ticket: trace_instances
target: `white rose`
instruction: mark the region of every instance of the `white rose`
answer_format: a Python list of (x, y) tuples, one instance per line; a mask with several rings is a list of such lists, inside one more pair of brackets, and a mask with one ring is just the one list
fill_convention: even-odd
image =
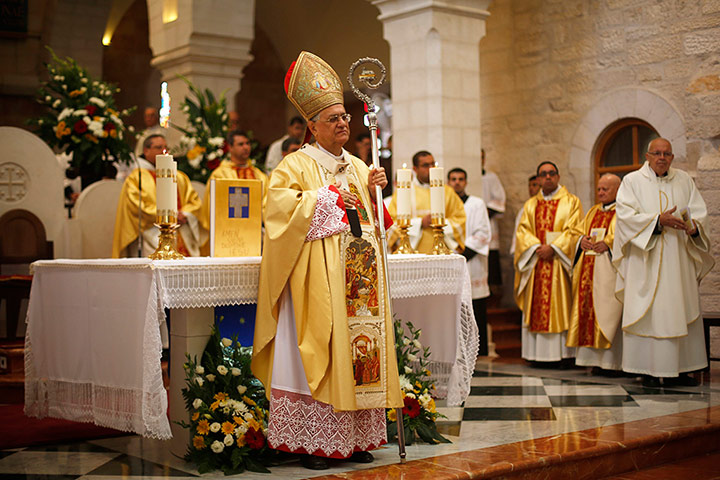
[(243, 417), (244, 419), (244, 420), (248, 421), (252, 419), (253, 419), (253, 414), (249, 412), (247, 413), (245, 413)]
[(216, 111), (217, 115), (221, 115), (223, 111), (222, 108), (218, 108)]
[(211, 448), (214, 453), (220, 453), (224, 450), (225, 446), (222, 442), (216, 440), (211, 444)]
[(414, 346), (419, 349), (422, 349), (422, 345), (420, 341), (416, 339), (413, 341)]
[(208, 374), (206, 377), (208, 381), (213, 382), (214, 382), (215, 378), (216, 378), (215, 375), (212, 374)]
[(73, 114), (74, 110), (71, 108), (66, 108), (68, 107), (64, 108), (58, 116), (58, 121), (62, 120), (67, 117)]
[(84, 83), (88, 83), (88, 79), (84, 77), (82, 79), (81, 77), (81, 82)]
[(240, 437), (246, 433), (248, 429), (248, 425), (245, 423), (238, 425), (235, 430), (235, 433), (238, 438)]
[(194, 409), (198, 409), (202, 406), (203, 402), (201, 399), (198, 398), (193, 401), (193, 407)]
[(222, 338), (221, 341), (222, 345), (227, 348), (228, 346), (229, 348), (232, 344), (232, 340), (228, 338)]
[(404, 366), (404, 370), (406, 374), (408, 374), (412, 373), (412, 368), (408, 367), (409, 366)]
[(417, 360), (417, 357), (413, 354), (408, 353), (407, 356), (408, 360), (412, 362), (413, 362)]
[(61, 101), (60, 99), (56, 99), (52, 104), (53, 108), (57, 108), (61, 105)]
[(186, 113), (189, 112), (189, 106), (187, 105), (183, 105), (182, 110), (182, 111)]
[(210, 428), (211, 432), (216, 433), (221, 429), (221, 424), (217, 422), (213, 422), (210, 426)]
[(242, 395), (246, 392), (247, 388), (247, 387), (243, 385), (239, 385), (237, 388), (239, 394)]
[(67, 85), (63, 84), (62, 87), (63, 90), (67, 90)]
[(228, 114), (226, 113), (222, 115), (222, 119), (223, 121), (227, 121), (228, 117)]
[(46, 102), (50, 102), (51, 98), (51, 96), (47, 95), (46, 97), (45, 95), (45, 100)]
[(221, 137), (213, 137), (208, 139), (208, 143), (213, 146), (218, 147), (222, 146), (225, 140)]
[(217, 370), (219, 374), (224, 376), (225, 375), (228, 373), (228, 368), (223, 365), (219, 365), (217, 368)]
[(200, 377), (195, 377), (195, 383), (196, 381), (197, 385), (202, 386), (204, 382), (204, 380)]
[(230, 446), (234, 444), (235, 442), (235, 440), (233, 436), (229, 434), (225, 436), (223, 442), (226, 446)]
[(241, 374), (241, 370), (237, 368), (233, 367), (231, 370), (232, 377), (233, 376), (240, 376)]
[(403, 337), (403, 345), (406, 346), (410, 344), (410, 340), (409, 339), (405, 337), (404, 339)]
[(413, 392), (407, 392), (406, 395), (406, 397), (413, 398), (413, 399), (417, 397), (415, 395)]
[(196, 367), (195, 372), (196, 374), (200, 375), (204, 374), (205, 370), (203, 366), (200, 365)]

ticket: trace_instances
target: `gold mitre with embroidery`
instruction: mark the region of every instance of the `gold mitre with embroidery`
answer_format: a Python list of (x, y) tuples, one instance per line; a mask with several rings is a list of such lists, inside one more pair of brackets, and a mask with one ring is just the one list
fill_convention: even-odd
[(343, 104), (343, 87), (339, 76), (328, 64), (319, 57), (307, 51), (302, 51), (296, 61), (290, 66), (285, 79), (285, 90), (289, 99), (307, 121), (327, 107), (337, 104)]

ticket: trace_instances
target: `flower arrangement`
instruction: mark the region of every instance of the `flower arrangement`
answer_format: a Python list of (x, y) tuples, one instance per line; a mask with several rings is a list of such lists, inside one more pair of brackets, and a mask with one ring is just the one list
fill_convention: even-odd
[[(412, 444), (418, 437), (425, 442), (433, 444), (451, 442), (438, 432), (435, 422), (437, 418), (445, 416), (437, 412), (435, 402), (431, 395), (434, 386), (431, 380), (431, 373), (428, 368), (430, 352), (430, 347), (424, 347), (420, 341), (421, 330), (415, 328), (411, 322), (405, 322), (404, 327), (402, 320), (395, 318), (394, 323), (398, 368), (400, 375), (400, 385), (404, 403), (402, 411), (406, 445)], [(387, 409), (387, 431), (388, 441), (392, 441), (397, 436), (396, 409)], [(404, 334), (407, 329), (408, 335)]]
[[(179, 169), (188, 175), (191, 180), (195, 180), (205, 183), (213, 170), (219, 166), (222, 160), (229, 158), (228, 149), (225, 140), (228, 133), (228, 124), (227, 101), (223, 92), (218, 98), (208, 88), (203, 92), (184, 77), (179, 76), (187, 83), (193, 98), (186, 97), (181, 104), (181, 109), (187, 116), (187, 127), (183, 128), (173, 124), (172, 126), (183, 133), (179, 146), (173, 149), (172, 153), (177, 156)], [(251, 144), (251, 157), (255, 163), (264, 162), (264, 156), (265, 152), (261, 150), (259, 144), (254, 138), (250, 138)], [(251, 137), (253, 132), (247, 132)]]
[(28, 123), (37, 128), (36, 134), (50, 146), (72, 154), (71, 167), (83, 176), (83, 185), (102, 178), (108, 165), (117, 160), (128, 164), (131, 159), (131, 150), (126, 139), (134, 137), (133, 126), (126, 127), (122, 119), (134, 111), (135, 107), (123, 110), (115, 106), (114, 95), (121, 90), (112, 84), (93, 79), (75, 60), (69, 57), (62, 61), (48, 46), (53, 60), (46, 65), (50, 79), (42, 83), (38, 93), (38, 102), (47, 107), (47, 113), (39, 118), (30, 119)]
[(270, 473), (266, 466), (270, 463), (274, 452), (267, 447), (266, 439), (268, 404), (262, 384), (250, 373), (251, 347), (242, 347), (236, 339), (221, 338), (218, 330), (215, 326), (200, 363), (188, 356), (184, 365), (186, 385), (182, 392), (190, 418), (190, 423), (178, 422), (182, 426), (190, 430), (192, 437), (184, 460), (197, 464), (199, 474), (221, 469), (227, 475), (240, 473), (246, 470), (265, 473)]

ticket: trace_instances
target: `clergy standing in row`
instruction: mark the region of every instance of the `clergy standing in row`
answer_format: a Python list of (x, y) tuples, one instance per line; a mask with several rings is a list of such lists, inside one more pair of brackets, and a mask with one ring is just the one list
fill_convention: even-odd
[[(167, 150), (167, 143), (163, 135), (151, 135), (143, 141), (143, 156), (138, 159), (139, 167), (130, 173), (124, 182), (118, 202), (112, 252), (113, 258), (130, 257), (137, 256), (139, 234), (143, 239), (143, 246), (141, 256), (146, 257), (154, 252), (159, 243), (159, 229), (155, 227), (157, 206), (156, 201), (156, 188), (155, 167), (156, 157)], [(199, 252), (201, 233), (198, 218), (201, 208), (201, 203), (186, 174), (177, 170), (178, 212), (177, 221), (180, 226), (177, 238), (177, 250), (185, 256), (198, 256)], [(141, 209), (141, 226), (138, 220)]]
[(525, 203), (522, 217), (517, 233), (514, 263), (516, 272), (514, 290), (516, 302), (523, 313), (522, 344), (522, 358), (534, 362), (557, 362), (574, 356), (574, 350), (565, 346), (572, 296), (570, 277), (577, 236), (577, 229), (582, 219), (582, 209), (580, 200), (559, 183), (560, 177), (558, 168), (553, 162), (545, 161), (538, 166), (537, 175), (541, 185), (541, 191)]
[(206, 230), (210, 230), (210, 182), (214, 179), (256, 179), (261, 181), (263, 200), (267, 194), (268, 176), (258, 168), (254, 166), (252, 160), (250, 159), (251, 147), (250, 139), (247, 133), (241, 130), (234, 130), (228, 133), (226, 141), (229, 148), (230, 160), (223, 160), (217, 168), (213, 170), (207, 182), (204, 195), (202, 210), (200, 218), (202, 227)]
[(581, 236), (575, 257), (576, 262), (573, 272), (573, 303), (571, 311), (571, 319), (566, 346), (571, 347), (578, 347), (576, 354), (576, 365), (619, 371), (622, 367), (622, 332), (621, 327), (622, 305), (615, 297), (615, 286), (617, 275), (612, 263), (611, 251), (613, 244), (616, 220), (616, 196), (621, 180), (616, 174), (605, 174), (598, 181), (597, 194), (599, 202), (591, 208), (580, 225)]
[[(286, 156), (272, 173), (267, 199), (264, 246), (260, 275), (252, 368), (253, 372), (264, 384), (270, 403), (267, 440), (272, 448), (303, 454), (302, 464), (309, 469), (328, 469), (327, 457), (345, 458), (364, 463), (371, 462), (374, 457), (368, 452), (386, 442), (385, 409), (404, 406), (400, 391), (388, 291), (384, 289), (383, 279), (387, 272), (377, 234), (374, 207), (376, 185), (385, 186), (387, 182), (383, 168), (371, 170), (361, 161), (342, 148), (348, 140), (350, 115), (344, 109), (342, 82), (333, 69), (320, 58), (308, 52), (302, 52), (286, 76), (285, 87), (288, 97), (308, 122), (308, 127), (317, 142)], [(353, 209), (356, 222), (350, 231), (347, 212)]]
[(485, 150), (481, 148), (482, 182), (482, 197), (487, 207), (491, 225), (492, 235), (489, 248), (488, 263), (489, 267), (488, 276), (488, 281), (493, 296), (492, 301), (497, 304), (502, 296), (502, 274), (500, 260), (500, 237), (499, 222), (500, 218), (505, 211), (506, 201), (506, 194), (502, 184), (497, 174), (486, 169), (486, 157)]
[(465, 247), (462, 253), (467, 260), (467, 265), (471, 281), (471, 294), (475, 319), (478, 329), (479, 339), (478, 356), (488, 356), (487, 313), (486, 299), (491, 295), (488, 283), (488, 257), (491, 234), (491, 227), (487, 208), (483, 199), (466, 193), (467, 179), (467, 172), (461, 168), (452, 168), (448, 174), (448, 184), (457, 194), (463, 202), (466, 215), (466, 228)]
[(623, 371), (646, 375), (643, 381), (646, 386), (659, 386), (662, 377), (665, 384), (697, 385), (697, 381), (686, 373), (707, 367), (698, 288), (699, 282), (713, 267), (714, 261), (710, 253), (710, 243), (705, 231), (707, 212), (705, 203), (691, 178), (686, 172), (671, 167), (674, 156), (670, 142), (661, 137), (650, 142), (644, 165), (624, 178), (617, 196), (617, 220), (613, 250), (613, 262), (618, 271), (616, 294), (623, 302)]
[[(428, 254), (432, 252), (433, 240), (433, 232), (431, 226), (431, 206), (430, 169), (435, 166), (435, 161), (431, 153), (427, 151), (419, 151), (412, 157), (414, 177), (411, 198), (411, 217), (408, 235), (412, 247), (419, 253)], [(445, 193), (445, 216), (444, 239), (447, 246), (453, 251), (462, 252), (464, 247), (466, 214), (462, 201), (448, 185), (444, 185)], [(396, 218), (397, 210), (397, 188), (393, 193), (388, 209), (392, 218)], [(391, 247), (399, 240), (398, 230), (394, 229), (388, 234), (388, 242)]]

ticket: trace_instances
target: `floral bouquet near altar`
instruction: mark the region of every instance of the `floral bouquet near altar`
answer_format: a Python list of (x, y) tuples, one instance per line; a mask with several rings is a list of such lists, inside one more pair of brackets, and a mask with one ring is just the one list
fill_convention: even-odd
[[(187, 127), (183, 128), (173, 124), (172, 126), (183, 133), (178, 147), (174, 149), (172, 153), (177, 156), (178, 168), (188, 175), (190, 179), (205, 183), (213, 170), (219, 166), (222, 160), (229, 159), (228, 148), (225, 141), (228, 132), (228, 123), (227, 102), (223, 92), (218, 99), (208, 88), (203, 92), (184, 77), (180, 76), (187, 84), (194, 99), (187, 96), (181, 104), (182, 111), (187, 115)], [(251, 157), (254, 162), (263, 158), (264, 152), (260, 152), (259, 143), (251, 137)], [(252, 136), (252, 132), (247, 131), (248, 135)]]
[(38, 128), (36, 134), (52, 148), (56, 148), (72, 154), (71, 167), (85, 178), (99, 180), (104, 176), (107, 166), (116, 160), (126, 163), (131, 161), (131, 149), (126, 140), (134, 135), (133, 127), (125, 127), (122, 119), (134, 111), (135, 107), (121, 110), (115, 105), (114, 94), (120, 90), (116, 86), (94, 79), (73, 58), (59, 59), (49, 47), (53, 60), (46, 65), (49, 73), (49, 80), (42, 83), (38, 93), (38, 102), (47, 107), (47, 113), (39, 118), (30, 119), (28, 123)]
[[(437, 418), (445, 416), (437, 412), (435, 402), (430, 393), (434, 388), (431, 379), (431, 373), (428, 368), (430, 352), (430, 348), (422, 345), (419, 339), (422, 331), (415, 328), (411, 322), (405, 322), (405, 328), (401, 320), (395, 318), (394, 325), (396, 344), (396, 352), (400, 377), (400, 385), (404, 401), (403, 420), (406, 444), (411, 445), (417, 437), (426, 442), (433, 444), (451, 442), (438, 432), (435, 422)], [(397, 436), (396, 409), (387, 409), (387, 431), (388, 441), (392, 441)], [(409, 335), (405, 335), (406, 328)]]
[(240, 473), (246, 470), (255, 472), (270, 473), (265, 465), (269, 464), (273, 454), (266, 442), (268, 404), (263, 386), (250, 372), (251, 347), (243, 347), (234, 339), (222, 338), (215, 326), (200, 363), (189, 357), (184, 365), (187, 386), (182, 391), (190, 418), (190, 423), (178, 422), (182, 427), (190, 429), (191, 440), (184, 460), (197, 464), (199, 474), (221, 469), (227, 475)]

